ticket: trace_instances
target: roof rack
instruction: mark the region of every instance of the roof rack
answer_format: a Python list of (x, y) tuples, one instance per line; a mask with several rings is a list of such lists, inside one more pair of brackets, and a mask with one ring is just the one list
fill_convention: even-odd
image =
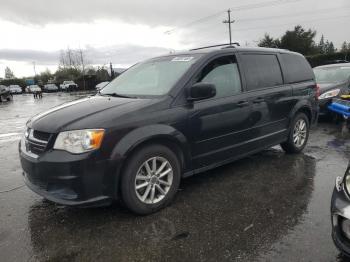
[(233, 42), (235, 43), (228, 44), (224, 44), (214, 45), (202, 47), (191, 49), (188, 51), (193, 51), (205, 49), (209, 48), (220, 47), (225, 46), (225, 48), (235, 48), (235, 46), (233, 45), (239, 46), (241, 45), (237, 42)]

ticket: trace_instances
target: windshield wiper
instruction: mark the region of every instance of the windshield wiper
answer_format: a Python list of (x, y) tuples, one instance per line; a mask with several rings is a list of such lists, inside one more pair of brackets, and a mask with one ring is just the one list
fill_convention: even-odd
[(119, 97), (122, 98), (138, 98), (136, 97), (123, 95), (115, 93), (103, 93), (99, 92), (100, 95), (105, 96)]

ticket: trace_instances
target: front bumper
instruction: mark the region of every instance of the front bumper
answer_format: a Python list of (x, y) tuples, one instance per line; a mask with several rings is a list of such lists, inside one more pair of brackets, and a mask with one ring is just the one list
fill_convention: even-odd
[(342, 231), (341, 226), (341, 221), (345, 219), (350, 220), (350, 201), (347, 197), (342, 189), (339, 192), (336, 187), (333, 192), (331, 203), (331, 207), (332, 229), (332, 237), (335, 244), (338, 249), (346, 256), (350, 257), (350, 239), (347, 238)]
[(51, 150), (36, 158), (34, 158), (22, 150), (20, 145), (19, 149), (20, 159), (23, 170), (24, 181), (31, 190), (49, 200), (63, 205), (88, 207), (89, 206), (100, 206), (109, 204), (117, 197), (118, 169), (118, 161), (104, 160), (99, 160), (96, 156), (96, 152), (92, 152), (84, 154), (74, 155), (64, 151), (56, 150)]

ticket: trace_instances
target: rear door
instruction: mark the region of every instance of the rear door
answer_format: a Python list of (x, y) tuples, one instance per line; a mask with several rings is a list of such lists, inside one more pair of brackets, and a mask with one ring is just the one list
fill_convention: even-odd
[(250, 101), (252, 105), (251, 117), (253, 124), (252, 131), (256, 147), (265, 147), (279, 143), (286, 138), (288, 121), (288, 116), (293, 106), (292, 89), (291, 85), (285, 85), (279, 60), (277, 53), (253, 53), (249, 52), (240, 54), (240, 59), (244, 68), (246, 83), (246, 91), (249, 96)]

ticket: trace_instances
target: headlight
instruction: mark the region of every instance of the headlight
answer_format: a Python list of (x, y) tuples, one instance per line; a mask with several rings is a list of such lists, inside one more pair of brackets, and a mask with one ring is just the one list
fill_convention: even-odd
[(340, 89), (336, 89), (326, 92), (319, 96), (319, 99), (324, 99), (331, 98), (336, 96), (340, 93)]
[(74, 154), (78, 154), (98, 149), (101, 145), (103, 139), (104, 133), (104, 129), (89, 129), (87, 130), (78, 130), (61, 132), (57, 137), (54, 145), (54, 149), (63, 150), (67, 151)]

